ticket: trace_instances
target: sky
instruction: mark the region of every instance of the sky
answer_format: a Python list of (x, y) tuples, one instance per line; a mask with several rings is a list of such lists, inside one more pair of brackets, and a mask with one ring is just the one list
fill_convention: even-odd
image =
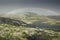
[(0, 13), (4, 13), (14, 10), (22, 8), (41, 8), (50, 10), (56, 12), (60, 14), (60, 0), (0, 0)]

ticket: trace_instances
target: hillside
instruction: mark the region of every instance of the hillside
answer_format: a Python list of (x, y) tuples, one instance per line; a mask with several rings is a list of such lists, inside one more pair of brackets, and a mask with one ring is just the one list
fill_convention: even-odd
[(11, 18), (0, 17), (0, 24), (8, 24), (12, 25), (21, 26), (25, 24), (26, 26), (26, 23), (20, 20), (11, 19)]
[(26, 23), (27, 25), (25, 26), (33, 27), (34, 25), (34, 27), (47, 28), (53, 28), (60, 29), (59, 25), (60, 27), (60, 20), (58, 20), (59, 18), (59, 15), (57, 19), (57, 16), (47, 16), (39, 15), (35, 13), (31, 12), (21, 12), (21, 13), (9, 14), (11, 13), (7, 14), (1, 16), (7, 18), (9, 18), (15, 20), (21, 21)]
[(8, 14), (9, 13), (4, 14), (0, 14), (0, 40), (59, 40), (60, 38), (60, 20), (56, 20), (56, 18), (52, 16), (52, 17), (45, 16), (36, 14), (37, 13), (29, 12), (21, 12), (23, 13), (18, 13), (10, 14), (12, 13)]
[(56, 32), (52, 30), (48, 29), (35, 28), (31, 28), (26, 26), (27, 27), (23, 26), (16, 26), (5, 24), (1, 25), (3, 24), (0, 24), (0, 40), (56, 40), (54, 39), (59, 40), (60, 38), (60, 32)]
[(60, 20), (60, 16), (46, 16), (53, 19)]

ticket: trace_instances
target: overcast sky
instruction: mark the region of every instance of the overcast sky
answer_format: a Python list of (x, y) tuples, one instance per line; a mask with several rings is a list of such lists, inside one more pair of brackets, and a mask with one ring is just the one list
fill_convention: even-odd
[(21, 8), (41, 8), (46, 9), (57, 12), (58, 13), (60, 13), (60, 0), (0, 0), (0, 13), (9, 12), (7, 11), (15, 10)]

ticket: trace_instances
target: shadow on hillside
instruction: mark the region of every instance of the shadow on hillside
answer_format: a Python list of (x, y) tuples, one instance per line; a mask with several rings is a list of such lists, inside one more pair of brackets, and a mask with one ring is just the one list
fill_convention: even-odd
[(25, 23), (26, 25), (26, 23), (20, 20), (17, 20), (8, 18), (0, 17), (0, 24), (9, 24), (17, 26), (24, 26)]
[(50, 25), (46, 23), (42, 23), (41, 21), (37, 21), (31, 24), (28, 24), (20, 20), (17, 20), (9, 18), (0, 17), (0, 24), (10, 24), (16, 26), (22, 26), (35, 28), (37, 27), (42, 28), (53, 28), (60, 29), (60, 25)]
[(32, 37), (30, 36), (26, 39), (31, 40), (47, 40), (39, 36), (38, 37), (33, 35)]
[(31, 24), (28, 24), (27, 26), (35, 28), (37, 27), (42, 28), (47, 28), (56, 29), (60, 29), (60, 25), (52, 25), (45, 23), (40, 22), (42, 21), (37, 21)]

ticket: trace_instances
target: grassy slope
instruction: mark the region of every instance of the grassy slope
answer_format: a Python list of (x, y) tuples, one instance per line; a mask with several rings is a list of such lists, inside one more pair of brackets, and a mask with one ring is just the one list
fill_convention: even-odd
[[(52, 31), (54, 29), (49, 30), (51, 29), (47, 30), (46, 31), (46, 28), (44, 32), (36, 32), (39, 31), (41, 29), (39, 28), (40, 29), (26, 27), (24, 26), (16, 26), (5, 24), (0, 24), (0, 40), (10, 40), (8, 39), (15, 40), (29, 40), (28, 37), (31, 37), (32, 39), (33, 40), (33, 36), (34, 38), (40, 37), (41, 38), (42, 36), (43, 39), (50, 40), (48, 39), (52, 40), (50, 38), (52, 37), (53, 39), (53, 40), (57, 39), (55, 40), (59, 40), (60, 36), (60, 33), (56, 32), (54, 32), (54, 35)], [(13, 15), (15, 14), (11, 15), (12, 14), (4, 16), (2, 17), (6, 17), (14, 19), (21, 20), (27, 23), (32, 23), (36, 21), (41, 21), (43, 23), (48, 23), (50, 25), (60, 25), (60, 21), (54, 20), (56, 19), (51, 19), (45, 16), (41, 16), (36, 14), (20, 14), (22, 15), (19, 14), (15, 15), (17, 14)], [(50, 36), (51, 35), (52, 35), (54, 36)], [(36, 29), (37, 31), (35, 31)], [(56, 23), (56, 21), (57, 21), (57, 22)], [(46, 32), (47, 32), (47, 33), (46, 34)], [(51, 33), (50, 34), (50, 32), (51, 32)], [(41, 35), (41, 33), (42, 33), (42, 34)], [(58, 35), (59, 35), (59, 36), (58, 37)], [(35, 37), (35, 36), (36, 36), (37, 37)]]
[[(58, 33), (51, 30), (41, 29), (40, 28), (29, 28), (29, 27), (24, 27), (24, 26), (13, 26), (13, 25), (8, 25), (8, 24), (0, 24), (0, 40), (9, 40), (10, 38), (11, 40), (29, 40), (28, 37), (31, 38), (31, 40), (33, 40), (33, 37), (34, 37), (34, 39), (37, 39), (38, 38), (38, 39), (46, 39), (46, 40), (55, 39), (59, 40), (59, 38), (60, 36), (59, 36), (60, 34), (57, 34)], [(52, 32), (54, 32), (54, 34)], [(53, 36), (51, 36), (52, 34)], [(40, 31), (39, 30), (40, 30)], [(50, 33), (50, 34), (49, 34)], [(39, 35), (40, 35), (40, 36)], [(39, 38), (40, 37), (40, 38)], [(50, 37), (51, 37), (51, 38)]]

